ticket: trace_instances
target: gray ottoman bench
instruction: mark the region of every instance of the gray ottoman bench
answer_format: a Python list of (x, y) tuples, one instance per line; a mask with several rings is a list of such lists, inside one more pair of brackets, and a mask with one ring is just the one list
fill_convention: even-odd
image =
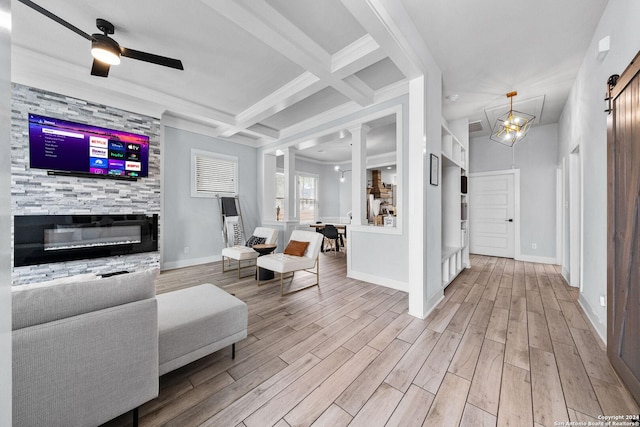
[(232, 344), (235, 357), (235, 343), (247, 337), (248, 308), (244, 302), (210, 283), (197, 286), (157, 295), (158, 310), (159, 350), (159, 375), (165, 374)]

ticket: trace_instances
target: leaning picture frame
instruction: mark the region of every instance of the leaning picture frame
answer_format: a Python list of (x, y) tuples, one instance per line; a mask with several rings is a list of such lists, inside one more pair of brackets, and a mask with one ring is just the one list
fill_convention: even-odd
[(430, 184), (436, 186), (438, 186), (439, 174), (439, 157), (434, 154), (431, 154), (430, 159)]

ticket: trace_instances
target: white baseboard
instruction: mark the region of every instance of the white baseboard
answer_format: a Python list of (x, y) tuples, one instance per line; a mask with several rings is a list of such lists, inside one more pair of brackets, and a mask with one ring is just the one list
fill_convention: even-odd
[(221, 255), (213, 255), (215, 256), (204, 257), (191, 259), (181, 260), (169, 262), (164, 262), (161, 266), (162, 271), (193, 266), (203, 264), (221, 261), (222, 258)]
[(368, 274), (366, 273), (350, 270), (347, 275), (347, 277), (379, 285), (398, 290), (405, 292), (408, 292), (409, 288), (408, 283), (391, 279)]
[(519, 261), (531, 262), (535, 263), (550, 264), (555, 265), (556, 263), (556, 258), (554, 257), (545, 257), (529, 255), (520, 254), (514, 258)]
[(424, 320), (436, 307), (444, 298), (444, 292), (439, 292), (434, 295), (429, 299), (425, 305), (425, 313), (412, 313), (410, 310), (409, 313), (410, 315)]
[(607, 329), (606, 320), (604, 321), (598, 316), (592, 308), (588, 301), (584, 298), (583, 294), (580, 294), (578, 300), (579, 305), (581, 306), (587, 317), (593, 326), (604, 343), (606, 344)]

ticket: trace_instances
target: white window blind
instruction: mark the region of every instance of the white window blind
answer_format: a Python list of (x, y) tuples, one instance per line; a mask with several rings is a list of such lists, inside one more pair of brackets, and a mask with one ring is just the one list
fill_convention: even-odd
[(198, 150), (192, 150), (192, 196), (197, 197), (213, 197), (216, 195), (234, 195), (238, 193), (238, 189), (237, 185), (238, 165), (237, 158)]

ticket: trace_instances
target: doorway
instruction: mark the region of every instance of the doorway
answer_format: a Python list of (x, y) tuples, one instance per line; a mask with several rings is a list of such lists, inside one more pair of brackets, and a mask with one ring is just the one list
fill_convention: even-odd
[(470, 253), (510, 258), (515, 258), (516, 240), (516, 234), (519, 230), (518, 217), (516, 210), (516, 198), (519, 185), (517, 185), (518, 170), (509, 170), (470, 174), (469, 187)]

